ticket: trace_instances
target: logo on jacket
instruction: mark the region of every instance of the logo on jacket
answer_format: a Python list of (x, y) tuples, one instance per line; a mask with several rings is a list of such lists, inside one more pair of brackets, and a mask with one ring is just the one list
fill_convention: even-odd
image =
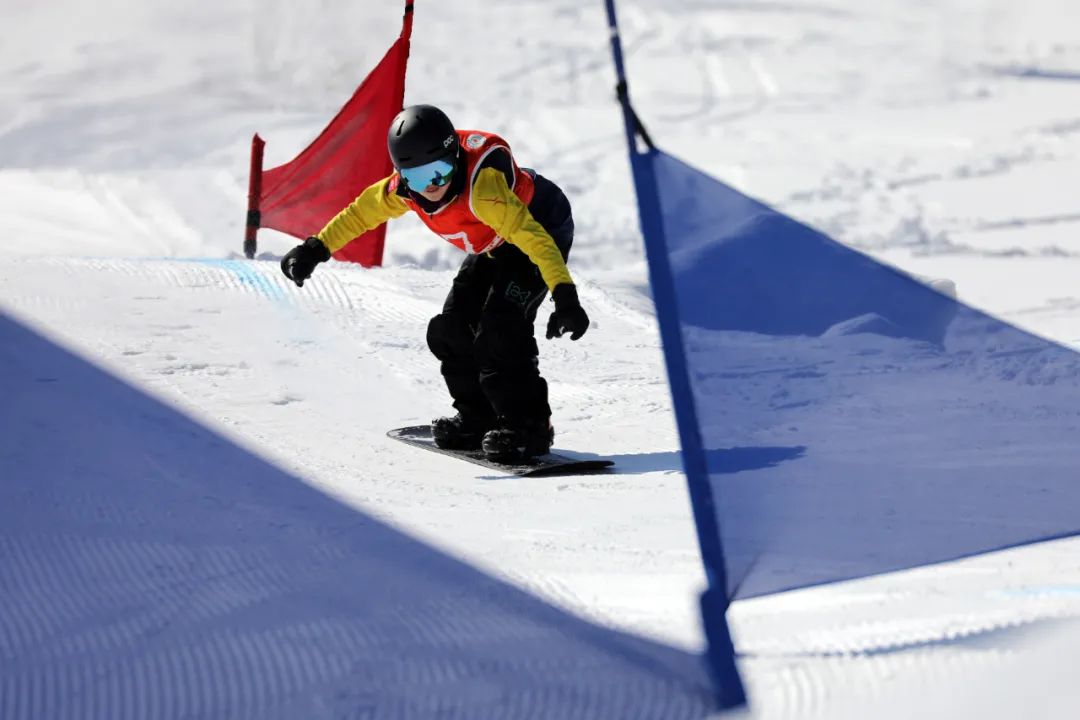
[(478, 149), (485, 141), (485, 136), (478, 134), (470, 134), (465, 141), (465, 145), (470, 149)]

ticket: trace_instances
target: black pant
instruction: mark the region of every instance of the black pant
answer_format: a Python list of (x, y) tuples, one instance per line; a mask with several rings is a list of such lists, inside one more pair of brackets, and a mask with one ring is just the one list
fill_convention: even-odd
[[(538, 309), (547, 292), (547, 287), (537, 267), (523, 251), (508, 242), (489, 253), (468, 256), (461, 264), (441, 313), (430, 320), (427, 336), (428, 347), (441, 362), (441, 370), (456, 409), (469, 421), (490, 424), (498, 420), (510, 426), (545, 421), (551, 416), (547, 385), (538, 368), (538, 348), (534, 334), (534, 323)], [(536, 191), (528, 207), (534, 217), (553, 237), (565, 260), (573, 241), (574, 226), (569, 202), (558, 186), (539, 175), (535, 175)]]

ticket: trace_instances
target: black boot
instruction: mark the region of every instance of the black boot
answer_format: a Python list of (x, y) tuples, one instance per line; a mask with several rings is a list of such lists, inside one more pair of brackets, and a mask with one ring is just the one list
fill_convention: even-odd
[(431, 426), (432, 438), (437, 446), (444, 449), (459, 450), (476, 450), (480, 449), (485, 435), (495, 424), (493, 419), (476, 419), (458, 414), (451, 417), (441, 417), (433, 420)]
[(491, 430), (483, 436), (482, 448), (487, 458), (500, 462), (517, 462), (548, 453), (553, 442), (554, 430), (548, 419), (537, 422), (507, 422), (504, 418), (498, 427)]

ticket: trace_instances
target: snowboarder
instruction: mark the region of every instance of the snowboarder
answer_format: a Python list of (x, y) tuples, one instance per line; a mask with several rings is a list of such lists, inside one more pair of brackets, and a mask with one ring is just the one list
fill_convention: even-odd
[(547, 383), (539, 371), (534, 322), (540, 303), (550, 289), (555, 308), (547, 324), (547, 339), (569, 333), (572, 341), (580, 338), (590, 325), (565, 262), (573, 240), (574, 225), (569, 202), (559, 187), (531, 169), (519, 167), (506, 141), (494, 133), (457, 129), (440, 109), (429, 105), (414, 105), (401, 110), (388, 130), (388, 149), (396, 171), (370, 186), (316, 234), (288, 252), (281, 261), (282, 272), (300, 287), (318, 264), (358, 236), (412, 209), (432, 231), (468, 254), (457, 273), (442, 310), (427, 326), (427, 344), (438, 360), (457, 414), (432, 421), (432, 437), (439, 447), (450, 449), (481, 449), (491, 459), (513, 462), (549, 452), (553, 439)]

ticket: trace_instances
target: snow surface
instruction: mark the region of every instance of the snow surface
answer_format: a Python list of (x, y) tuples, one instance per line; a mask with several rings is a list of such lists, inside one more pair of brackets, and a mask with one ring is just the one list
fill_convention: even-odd
[[(273, 259), (296, 241), (272, 232), (260, 232), (261, 261), (239, 261), (250, 135), (267, 138), (267, 167), (288, 160), (320, 130), (399, 31), (399, 4), (337, 0), (162, 4), (126, 0), (8, 2), (0, 62), (0, 309), (309, 481), (310, 485), (586, 618), (681, 647), (701, 647), (695, 599), (703, 580), (643, 260), (601, 1), (418, 3), (406, 101), (441, 104), (459, 126), (492, 129), (507, 137), (522, 160), (562, 185), (574, 203), (578, 232), (570, 263), (594, 325), (580, 343), (542, 342), (542, 365), (551, 383), (558, 447), (615, 458), (617, 475), (510, 481), (397, 445), (383, 436), (387, 427), (423, 422), (447, 409), (444, 388), (422, 338), (427, 318), (437, 311), (460, 257), (408, 217), (391, 225), (386, 268), (368, 271), (333, 262), (301, 290), (285, 284)], [(618, 4), (633, 99), (648, 129), (665, 149), (838, 239), (919, 275), (953, 280), (961, 300), (1066, 345), (1080, 342), (1080, 39), (1080, 6), (1071, 0), (716, 1), (624, 0)], [(1058, 623), (1080, 616), (1080, 541), (1061, 541), (850, 583), (736, 603), (729, 614), (756, 717), (1075, 717), (1077, 653)]]

